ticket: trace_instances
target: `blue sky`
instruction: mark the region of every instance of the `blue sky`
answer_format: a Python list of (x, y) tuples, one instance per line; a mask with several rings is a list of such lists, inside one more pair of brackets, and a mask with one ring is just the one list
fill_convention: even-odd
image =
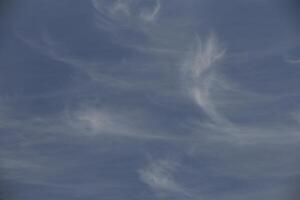
[(157, 200), (248, 200), (252, 199), (271, 200), (296, 199), (299, 185), (300, 161), (299, 157), (300, 129), (300, 79), (300, 54), (299, 25), (296, 1), (266, 0), (94, 0), (15, 0), (1, 2), (0, 33), (0, 180), (0, 192), (4, 199), (49, 199)]

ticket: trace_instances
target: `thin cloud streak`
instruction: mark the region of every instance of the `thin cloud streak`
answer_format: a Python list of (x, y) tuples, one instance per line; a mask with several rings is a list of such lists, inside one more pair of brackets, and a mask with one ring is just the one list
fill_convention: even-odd
[(122, 27), (133, 29), (139, 28), (143, 29), (149, 23), (153, 23), (158, 15), (161, 8), (161, 4), (159, 0), (153, 0), (153, 6), (146, 5), (146, 7), (139, 5), (143, 3), (142, 1), (132, 0), (113, 0), (109, 2), (104, 0), (92, 0), (92, 3), (96, 11), (95, 15), (97, 19), (99, 28), (106, 30), (117, 30)]
[(155, 0), (155, 5), (152, 9), (152, 11), (150, 8), (150, 11), (145, 11), (141, 12), (141, 16), (144, 20), (149, 22), (153, 22), (159, 13), (161, 8), (161, 5), (160, 0)]
[(179, 135), (175, 136), (168, 132), (166, 133), (161, 130), (154, 129), (148, 125), (148, 121), (152, 118), (149, 118), (145, 112), (141, 111), (123, 111), (100, 107), (94, 107), (90, 105), (85, 105), (65, 111), (61, 117), (62, 121), (61, 131), (63, 131), (67, 134), (76, 135), (80, 137), (97, 138), (101, 139), (102, 137), (107, 139), (112, 138), (112, 139), (119, 138), (127, 139), (130, 141), (140, 140), (143, 141), (159, 141), (169, 143), (177, 143), (186, 142), (191, 139)]
[(196, 103), (211, 119), (214, 123), (218, 123), (222, 124), (224, 123), (228, 124), (230, 122), (218, 111), (213, 99), (212, 100), (211, 87), (213, 86), (215, 79), (215, 67), (219, 64), (220, 60), (224, 57), (225, 51), (220, 47), (216, 38), (214, 35), (210, 35), (205, 42), (202, 41), (198, 38), (196, 45), (190, 52), (188, 57), (185, 62), (183, 68), (183, 81), (186, 88), (188, 94), (193, 98)]

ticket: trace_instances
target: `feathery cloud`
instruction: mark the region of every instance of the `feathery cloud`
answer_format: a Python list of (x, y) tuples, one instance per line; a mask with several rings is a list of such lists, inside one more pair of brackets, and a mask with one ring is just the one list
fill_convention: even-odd
[(228, 120), (224, 118), (217, 108), (212, 97), (211, 90), (215, 80), (216, 76), (215, 72), (215, 68), (219, 63), (225, 54), (225, 50), (221, 48), (215, 36), (211, 34), (205, 42), (202, 41), (198, 38), (196, 45), (189, 53), (189, 55), (184, 63), (183, 70), (183, 81), (186, 88), (188, 94), (193, 98), (196, 103), (210, 118), (214, 123), (228, 123)]
[(151, 162), (146, 166), (143, 168), (139, 170), (140, 179), (159, 195), (168, 195), (168, 194), (172, 195), (176, 194), (187, 195), (187, 193), (184, 188), (180, 183), (176, 181), (176, 179), (174, 176), (175, 172), (176, 174), (176, 170), (179, 166), (179, 163), (177, 162), (166, 159), (159, 159)]

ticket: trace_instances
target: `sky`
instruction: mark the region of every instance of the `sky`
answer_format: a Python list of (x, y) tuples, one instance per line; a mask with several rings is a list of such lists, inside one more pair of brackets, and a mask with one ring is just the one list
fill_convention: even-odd
[(54, 200), (217, 200), (294, 200), (299, 198), (300, 178), (300, 43), (299, 3), (295, 0), (70, 0), (1, 0), (0, 8), (0, 200)]

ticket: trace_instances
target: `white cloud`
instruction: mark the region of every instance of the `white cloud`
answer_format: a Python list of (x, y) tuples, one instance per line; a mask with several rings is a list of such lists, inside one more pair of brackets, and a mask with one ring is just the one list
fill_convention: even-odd
[(128, 121), (121, 116), (121, 114), (115, 114), (110, 111), (101, 110), (94, 108), (88, 108), (90, 109), (79, 110), (67, 115), (67, 121), (69, 121), (70, 125), (75, 127), (80, 132), (83, 134), (90, 134), (97, 135), (101, 134), (124, 135), (128, 135), (135, 134), (134, 127), (130, 127), (130, 119)]
[[(112, 7), (110, 7), (109, 12), (113, 15), (117, 16), (119, 12), (120, 13), (122, 14), (121, 16), (123, 15), (128, 16), (130, 15), (130, 11), (129, 4), (130, 1), (118, 0), (117, 1), (113, 3)], [(99, 3), (99, 0), (98, 1)]]
[[(128, 0), (122, 1), (122, 5), (127, 4), (120, 7), (126, 7), (128, 14), (122, 16), (119, 14), (113, 12), (109, 12), (110, 9), (118, 4), (117, 0), (108, 1), (102, 0), (92, 0), (95, 10), (94, 16), (95, 22), (95, 26), (102, 32), (109, 32), (112, 41), (116, 44), (136, 50), (148, 55), (165, 56), (164, 59), (170, 59), (170, 56), (176, 56), (176, 58), (184, 52), (186, 51), (187, 45), (190, 41), (192, 36), (196, 31), (194, 26), (191, 26), (195, 20), (191, 13), (179, 12), (177, 18), (161, 14), (165, 7), (167, 11), (170, 4), (181, 4), (184, 8), (185, 3), (180, 1), (168, 2), (170, 1), (152, 0), (148, 1), (138, 0)], [(139, 37), (128, 37), (132, 33)]]
[(201, 41), (203, 40), (198, 39), (194, 48), (190, 52), (184, 63), (183, 70), (183, 81), (188, 94), (193, 98), (196, 103), (210, 118), (214, 123), (229, 123), (227, 119), (224, 118), (217, 108), (212, 97), (212, 92), (211, 90), (216, 78), (215, 68), (219, 63), (225, 54), (225, 50), (221, 48), (215, 36), (211, 34), (205, 42)]
[(92, 3), (94, 7), (97, 11), (98, 12), (108, 15), (112, 18), (116, 18), (116, 19), (120, 17), (125, 16), (129, 17), (131, 13), (130, 8), (131, 0), (114, 0), (110, 1), (104, 0), (92, 0)]
[(155, 7), (154, 5), (152, 9), (145, 10), (140, 13), (141, 18), (145, 20), (145, 21), (152, 22), (153, 22), (158, 15), (161, 8), (161, 5), (160, 0), (155, 0)]
[(160, 0), (153, 0), (152, 5), (143, 6), (139, 5), (144, 1), (136, 0), (113, 0), (109, 1), (105, 0), (92, 0), (92, 3), (96, 11), (95, 15), (97, 20), (98, 27), (104, 30), (117, 30), (123, 27), (131, 28), (132, 29), (141, 28), (146, 25), (150, 22), (154, 22), (158, 15), (161, 8)]
[(140, 179), (159, 195), (169, 194), (173, 195), (174, 194), (178, 194), (187, 195), (187, 192), (186, 192), (184, 187), (178, 182), (174, 176), (178, 167), (179, 167), (179, 163), (177, 162), (166, 159), (160, 159), (156, 160), (153, 160), (146, 166), (143, 169), (139, 170)]
[(67, 129), (69, 129), (68, 132), (72, 132), (77, 134), (89, 136), (101, 136), (120, 137), (124, 137), (134, 139), (159, 140), (174, 141), (178, 138), (172, 136), (164, 135), (160, 135), (161, 131), (157, 130), (156, 132), (148, 129), (146, 127), (147, 116), (142, 112), (116, 111), (110, 109), (106, 109), (89, 106), (85, 108), (81, 109), (77, 109), (65, 112), (65, 124)]
[[(210, 166), (211, 172), (217, 177), (246, 178), (271, 177), (280, 172), (280, 176), (285, 177), (298, 171), (296, 167), (291, 167), (288, 173), (284, 165), (292, 164), (291, 159), (273, 158), (271, 153), (278, 153), (276, 145), (287, 148), (299, 142), (298, 127), (268, 126), (264, 127), (252, 126), (244, 126), (237, 123), (233, 123), (225, 116), (229, 115), (221, 109), (219, 102), (231, 100), (224, 90), (219, 91), (225, 99), (216, 99), (216, 86), (222, 85), (223, 89), (230, 88), (225, 80), (220, 78), (218, 68), (225, 56), (225, 52), (214, 35), (210, 35), (207, 39), (198, 39), (185, 60), (182, 73), (184, 88), (187, 94), (212, 122), (203, 127), (204, 122), (194, 118), (198, 122), (194, 127), (183, 130), (187, 132), (181, 139), (176, 141), (176, 136), (170, 133), (169, 137), (160, 135), (162, 130), (155, 130), (147, 125), (147, 118), (144, 113), (139, 114), (129, 111), (124, 112), (117, 110), (88, 105), (82, 109), (76, 108), (66, 112), (65, 116), (60, 116), (61, 122), (47, 119), (38, 123), (31, 123), (30, 132), (40, 132), (51, 131), (63, 134), (71, 134), (96, 137), (108, 136), (115, 138), (162, 140), (178, 142), (183, 154), (188, 154), (186, 150), (191, 146), (196, 146), (195, 163), (199, 154), (209, 158), (218, 164)], [(144, 9), (133, 7), (134, 0), (115, 1), (93, 0), (99, 27), (109, 30), (114, 34), (121, 28), (125, 27), (131, 30), (137, 30), (149, 39), (146, 43), (128, 42), (126, 36), (118, 35), (119, 39), (113, 42), (142, 50), (147, 56), (151, 52), (156, 52), (155, 56), (151, 53), (152, 59), (164, 62), (157, 62), (162, 69), (169, 60), (174, 61), (173, 56), (181, 55), (189, 40), (190, 29), (184, 29), (180, 22), (185, 22), (181, 15), (173, 21), (166, 19), (163, 24), (159, 20), (161, 9), (161, 3), (157, 0), (155, 6)], [(101, 73), (96, 68), (101, 68), (101, 63), (93, 62), (67, 54), (62, 43), (56, 41), (45, 33), (40, 41), (28, 40), (24, 37), (22, 39), (40, 52), (55, 60), (60, 61), (90, 76), (92, 80), (96, 80), (107, 84), (134, 85), (144, 89), (145, 80), (138, 83), (129, 79), (130, 83)], [(197, 199), (179, 180), (176, 176), (179, 171), (180, 163), (166, 159), (158, 159), (151, 162), (139, 171), (140, 179), (159, 195), (163, 194), (182, 195)], [(39, 143), (48, 143), (43, 135), (33, 141), (27, 138), (26, 144)], [(15, 126), (22, 127), (25, 123), (17, 120), (0, 126)], [(23, 164), (14, 161), (6, 162), (6, 167), (14, 167)], [(272, 150), (266, 153), (264, 147), (262, 152), (254, 150), (265, 145)], [(264, 54), (260, 52), (251, 57), (269, 55), (269, 51)], [(155, 62), (150, 61), (151, 70), (155, 69)], [(172, 68), (164, 68), (159, 74), (165, 71), (171, 72)], [(209, 135), (209, 140), (201, 140), (203, 135)], [(131, 61), (130, 65), (137, 67), (141, 65)], [(238, 111), (234, 114), (242, 116), (245, 114)], [(281, 157), (289, 157), (288, 153), (283, 153)], [(257, 155), (267, 154), (258, 160)], [(220, 155), (221, 159), (215, 159), (214, 155)], [(197, 133), (192, 136), (189, 131)], [(240, 53), (234, 58), (240, 58)], [(98, 87), (97, 83), (93, 82), (94, 86)], [(237, 92), (247, 93), (242, 90)], [(194, 186), (191, 191), (196, 191)], [(194, 19), (188, 17), (188, 21)], [(97, 93), (97, 89), (91, 91)], [(155, 89), (152, 82), (151, 87)], [(210, 186), (217, 183), (213, 182)]]
[(287, 63), (294, 64), (300, 64), (300, 59), (295, 59), (287, 58), (285, 59)]

